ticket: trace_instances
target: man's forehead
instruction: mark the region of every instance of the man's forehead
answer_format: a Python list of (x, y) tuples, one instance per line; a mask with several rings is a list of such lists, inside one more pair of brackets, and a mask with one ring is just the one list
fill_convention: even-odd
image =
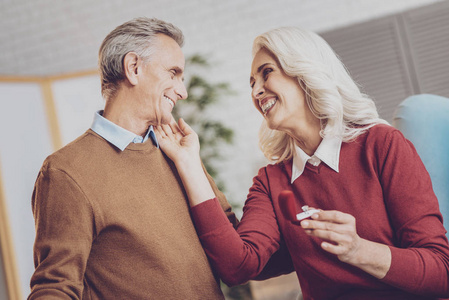
[(156, 46), (159, 47), (163, 48), (170, 47), (176, 48), (180, 50), (182, 53), (181, 47), (173, 38), (165, 34), (159, 33), (158, 33), (154, 36), (156, 37), (154, 40)]
[(153, 55), (154, 59), (164, 64), (165, 67), (170, 68), (176, 68), (180, 71), (184, 71), (185, 65), (185, 57), (183, 52), (181, 48), (175, 40), (170, 37), (163, 34), (157, 34), (157, 41), (154, 46), (156, 48)]

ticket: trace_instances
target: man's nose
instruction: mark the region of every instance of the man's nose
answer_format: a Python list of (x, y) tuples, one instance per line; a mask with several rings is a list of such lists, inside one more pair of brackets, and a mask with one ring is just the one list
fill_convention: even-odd
[(183, 82), (180, 82), (176, 88), (175, 87), (175, 92), (179, 98), (178, 100), (185, 99), (188, 97), (188, 94), (185, 86)]

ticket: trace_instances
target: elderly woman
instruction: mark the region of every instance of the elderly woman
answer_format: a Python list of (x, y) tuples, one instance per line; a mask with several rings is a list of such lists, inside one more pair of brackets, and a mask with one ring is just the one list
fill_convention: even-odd
[[(224, 214), (208, 182), (200, 163), (198, 137), (182, 119), (178, 123), (157, 128), (162, 149), (175, 163), (188, 195), (196, 228), (207, 254), (223, 281), (231, 285), (239, 284), (256, 277), (265, 266), (270, 257), (278, 251), (287, 250), (291, 257), (284, 257), (295, 269), (305, 299), (433, 299), (449, 297), (449, 247), (437, 201), (430, 178), (413, 145), (398, 131), (379, 118), (373, 101), (361, 92), (328, 44), (316, 34), (295, 28), (279, 28), (261, 35), (255, 39), (250, 80), (253, 103), (264, 117), (260, 135), (260, 146), (266, 157), (275, 163), (261, 168), (255, 177), (247, 198), (241, 222), (236, 232)], [(283, 217), (278, 199), (284, 189), (294, 193), (297, 208), (306, 205), (320, 210), (309, 218), (297, 225)]]

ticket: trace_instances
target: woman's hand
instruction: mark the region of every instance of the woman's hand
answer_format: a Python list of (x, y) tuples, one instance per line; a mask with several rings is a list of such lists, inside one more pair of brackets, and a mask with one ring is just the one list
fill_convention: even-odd
[(322, 211), (313, 215), (311, 219), (302, 221), (301, 224), (307, 234), (313, 236), (323, 239), (321, 246), (324, 250), (337, 256), (340, 261), (353, 265), (378, 278), (383, 278), (389, 270), (391, 263), (391, 253), (388, 246), (363, 239), (357, 234), (356, 227), (356, 221), (353, 216), (339, 211)]
[(355, 220), (354, 216), (337, 211), (322, 211), (318, 214), (314, 214), (311, 220), (306, 220), (301, 222), (301, 226), (304, 228), (307, 234), (318, 237), (324, 240), (321, 245), (323, 249), (338, 256), (341, 261), (348, 262), (357, 252), (360, 248), (361, 240), (356, 231)]
[(178, 122), (178, 125), (173, 118), (169, 125), (163, 125), (155, 127), (155, 132), (161, 149), (177, 166), (180, 165), (192, 163), (198, 163), (200, 160), (199, 154), (200, 146), (198, 136), (188, 124), (181, 118)]
[(207, 178), (203, 169), (199, 153), (200, 147), (198, 136), (184, 120), (180, 119), (177, 125), (172, 118), (172, 122), (168, 125), (157, 126), (155, 130), (159, 145), (162, 151), (174, 162), (188, 196), (190, 205), (194, 206), (210, 199), (215, 198), (214, 192)]

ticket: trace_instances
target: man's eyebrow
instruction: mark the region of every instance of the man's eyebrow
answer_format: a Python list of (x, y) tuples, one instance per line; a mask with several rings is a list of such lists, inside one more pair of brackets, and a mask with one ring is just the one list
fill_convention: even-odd
[(182, 74), (184, 72), (182, 68), (181, 70), (181, 68), (177, 66), (174, 66), (170, 69), (173, 70), (177, 73)]
[[(271, 63), (266, 63), (264, 64), (263, 64), (257, 68), (257, 73), (260, 73), (263, 68), (267, 65)], [(251, 76), (250, 79), (250, 83), (254, 80), (253, 76)]]
[[(181, 76), (184, 72), (185, 71), (181, 68), (177, 66), (173, 66), (170, 70), (176, 71), (174, 72), (177, 74), (181, 74)], [(184, 81), (184, 76), (182, 76), (182, 81)]]

